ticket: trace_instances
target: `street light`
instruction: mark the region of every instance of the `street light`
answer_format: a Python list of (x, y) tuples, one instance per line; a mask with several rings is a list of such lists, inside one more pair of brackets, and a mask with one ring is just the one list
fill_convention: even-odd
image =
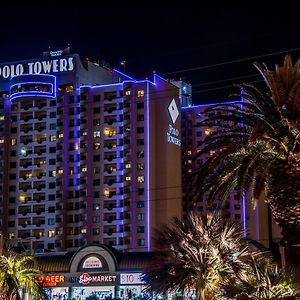
[(123, 70), (125, 73), (126, 63), (127, 63), (126, 60), (122, 60), (120, 63), (121, 66), (123, 66)]

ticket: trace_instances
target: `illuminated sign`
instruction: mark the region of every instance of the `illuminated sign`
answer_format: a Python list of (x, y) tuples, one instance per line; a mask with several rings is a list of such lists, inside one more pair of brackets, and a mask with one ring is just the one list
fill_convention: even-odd
[(142, 273), (123, 273), (121, 274), (120, 275), (120, 284), (144, 284), (145, 282), (141, 279)]
[(65, 276), (63, 275), (47, 275), (44, 277), (40, 277), (39, 281), (45, 286), (50, 286), (48, 287), (55, 286), (59, 283), (64, 283), (65, 281)]
[(18, 76), (24, 74), (45, 74), (74, 71), (74, 57), (69, 57), (67, 58), (60, 58), (48, 60), (39, 61), (23, 63), (7, 65), (0, 66), (0, 78), (9, 79), (15, 76)]
[(168, 107), (168, 109), (169, 115), (173, 124), (172, 125), (170, 124), (167, 131), (167, 142), (174, 144), (178, 146), (181, 146), (181, 140), (177, 137), (179, 137), (179, 129), (178, 129), (173, 125), (175, 124), (177, 120), (179, 115), (179, 111), (174, 97)]
[(102, 264), (99, 258), (98, 258), (94, 256), (90, 256), (92, 257), (88, 257), (83, 263), (82, 268), (102, 268)]
[(89, 285), (91, 283), (103, 283), (112, 282), (116, 282), (117, 278), (117, 276), (115, 275), (100, 275), (96, 274), (91, 275), (88, 273), (84, 273), (79, 276), (79, 284), (85, 285)]

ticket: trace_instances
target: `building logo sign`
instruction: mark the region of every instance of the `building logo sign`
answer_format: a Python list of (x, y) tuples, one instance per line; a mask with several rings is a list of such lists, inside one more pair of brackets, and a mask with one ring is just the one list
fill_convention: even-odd
[(174, 98), (173, 98), (171, 102), (168, 107), (168, 112), (169, 110), (170, 117), (174, 125), (179, 115), (179, 111)]
[(99, 258), (94, 256), (90, 256), (92, 257), (88, 257), (83, 263), (82, 268), (102, 268), (102, 264)]
[(95, 274), (91, 275), (88, 273), (84, 273), (79, 276), (79, 278), (78, 283), (84, 285), (88, 285), (91, 283), (115, 283), (117, 280), (117, 276), (115, 275), (103, 275)]
[(167, 132), (167, 142), (174, 144), (178, 146), (181, 146), (181, 141), (179, 138), (179, 128), (178, 130), (175, 126), (175, 124), (179, 116), (179, 112), (175, 99), (173, 98), (168, 107), (168, 110), (170, 118), (172, 122), (172, 124), (169, 124)]
[(11, 79), (12, 77), (24, 74), (51, 74), (63, 72), (68, 72), (73, 71), (75, 66), (74, 63), (74, 57), (70, 57), (66, 58), (59, 58), (39, 61), (29, 62), (16, 64), (6, 65), (0, 65), (0, 79)]

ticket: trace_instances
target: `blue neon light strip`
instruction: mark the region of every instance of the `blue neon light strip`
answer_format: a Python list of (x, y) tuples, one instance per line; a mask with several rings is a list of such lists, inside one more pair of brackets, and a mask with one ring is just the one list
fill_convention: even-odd
[(125, 77), (126, 77), (131, 80), (136, 81), (135, 79), (128, 75), (116, 69), (113, 69), (113, 71), (114, 71)]
[(213, 103), (203, 104), (188, 106), (183, 106), (182, 108), (183, 110), (187, 110), (191, 109), (190, 110), (195, 108), (202, 107), (212, 106), (219, 105), (234, 104), (242, 102), (240, 100), (236, 100), (236, 101), (221, 102)]
[(147, 91), (146, 100), (147, 118), (146, 130), (147, 146), (147, 174), (146, 191), (146, 195), (147, 223), (147, 232), (146, 230), (147, 238), (147, 252), (150, 252), (150, 202), (150, 125), (149, 114), (150, 116), (149, 108), (150, 110), (149, 103), (149, 82), (147, 82)]

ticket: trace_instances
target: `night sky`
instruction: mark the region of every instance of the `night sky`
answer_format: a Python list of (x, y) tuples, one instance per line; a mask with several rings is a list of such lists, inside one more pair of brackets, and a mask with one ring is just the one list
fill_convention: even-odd
[[(253, 61), (266, 62), (271, 69), (275, 63), (281, 63), (285, 53), (216, 66), (211, 65), (288, 50), (294, 59), (300, 57), (300, 50), (289, 51), (300, 48), (300, 23), (296, 1), (280, 1), (276, 4), (271, 1), (204, 1), (198, 1), (199, 9), (193, 1), (182, 1), (180, 5), (173, 2), (133, 1), (91, 0), (73, 2), (51, 0), (53, 1), (9, 1), (5, 4), (1, 3), (1, 16), (0, 31), (1, 35), (0, 62), (37, 58), (51, 46), (52, 50), (62, 49), (70, 44), (72, 53), (79, 53), (83, 60), (88, 57), (91, 61), (107, 61), (113, 67), (122, 69), (119, 61), (127, 59), (126, 72), (139, 79), (149, 76), (154, 70), (168, 78), (182, 78), (193, 86), (194, 96), (194, 103), (203, 103), (226, 100), (233, 88), (225, 87), (242, 81), (246, 82), (260, 80), (259, 76), (228, 80), (227, 79), (246, 76), (258, 73), (252, 65)], [(204, 66), (212, 66), (192, 71), (178, 72), (170, 74), (166, 73)], [(221, 82), (208, 84), (215, 81)], [(260, 3), (269, 4), (264, 6)]]

